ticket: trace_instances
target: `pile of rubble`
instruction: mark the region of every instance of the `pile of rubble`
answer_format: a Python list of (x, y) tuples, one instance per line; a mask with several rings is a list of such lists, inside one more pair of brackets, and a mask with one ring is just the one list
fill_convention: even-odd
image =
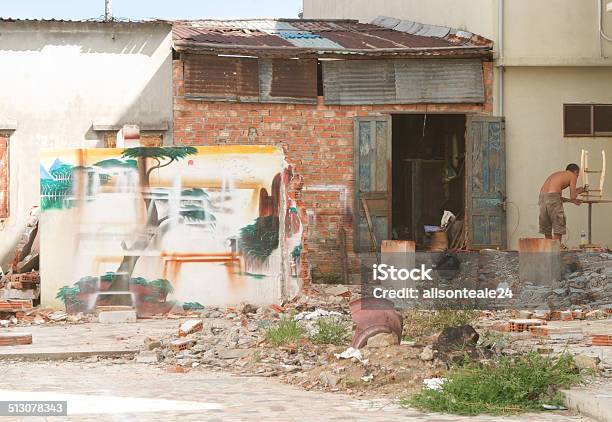
[[(136, 356), (136, 362), (161, 365), (172, 372), (183, 372), (201, 368), (226, 371), (245, 376), (252, 375), (274, 377), (303, 388), (345, 392), (360, 395), (398, 396), (418, 391), (426, 379), (439, 377), (458, 358), (463, 358), (465, 352), (471, 350), (476, 358), (483, 355), (477, 347), (478, 334), (470, 327), (463, 327), (457, 330), (445, 331), (438, 335), (414, 341), (400, 341), (394, 333), (380, 333), (369, 337), (364, 347), (356, 349), (346, 344), (317, 344), (313, 339), (319, 318), (331, 318), (346, 326), (349, 339), (353, 329), (348, 305), (349, 298), (357, 295), (347, 288), (335, 286), (325, 288), (334, 290), (336, 294), (311, 295), (280, 307), (274, 306), (257, 307), (247, 304), (235, 308), (206, 308), (198, 317), (181, 322), (175, 332), (161, 338), (146, 338), (143, 351)], [(274, 347), (266, 341), (265, 330), (279, 323), (282, 318), (291, 318), (303, 328), (305, 335), (295, 342)]]
[(552, 286), (537, 285), (528, 283), (520, 283), (517, 275), (518, 263), (514, 256), (509, 252), (497, 254), (503, 258), (497, 261), (500, 269), (505, 269), (504, 278), (517, 294), (511, 304), (517, 307), (537, 309), (547, 308), (551, 310), (560, 309), (580, 308), (587, 311), (612, 307), (612, 252), (596, 252), (577, 250), (562, 251), (562, 271), (561, 278), (554, 282)]
[(265, 329), (274, 325), (282, 318), (295, 318), (308, 334), (313, 332), (317, 318), (335, 316), (350, 326), (350, 319), (348, 307), (348, 298), (355, 295), (349, 288), (333, 286), (324, 288), (337, 293), (323, 295), (315, 291), (281, 307), (276, 305), (257, 307), (250, 304), (243, 304), (236, 308), (221, 308), (209, 307), (200, 312), (199, 318), (188, 320), (179, 326), (177, 332), (160, 339), (148, 339), (145, 343), (145, 351), (136, 357), (143, 362), (160, 362), (166, 365), (192, 368), (200, 366), (204, 368), (229, 370), (239, 374), (255, 374), (267, 376), (275, 376), (288, 373), (307, 370), (321, 364), (321, 349), (326, 347), (312, 344), (305, 340), (295, 344), (277, 347), (266, 347), (264, 335)]
[(612, 378), (612, 362), (608, 353), (601, 349), (612, 346), (612, 309), (587, 311), (579, 310), (551, 311), (525, 311), (485, 312), (477, 323), (477, 327), (498, 353), (505, 355), (514, 355), (534, 350), (541, 354), (569, 353), (573, 355), (577, 366), (583, 369), (592, 369), (604, 377)]
[(5, 328), (11, 326), (18, 326), (22, 327), (35, 325), (52, 324), (74, 324), (92, 322), (96, 322), (98, 318), (94, 315), (86, 315), (81, 313), (72, 315), (62, 311), (58, 311), (51, 309), (38, 308), (30, 309), (20, 308), (12, 312), (3, 312), (0, 304), (0, 327)]
[(39, 303), (40, 299), (39, 251), (38, 208), (34, 208), (31, 212), (24, 231), (15, 249), (15, 254), (10, 267), (0, 278), (0, 319), (9, 319), (13, 317), (20, 317)]

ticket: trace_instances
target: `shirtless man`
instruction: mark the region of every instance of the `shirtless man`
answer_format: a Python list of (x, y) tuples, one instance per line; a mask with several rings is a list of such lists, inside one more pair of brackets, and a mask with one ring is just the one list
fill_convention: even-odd
[[(565, 171), (559, 171), (552, 174), (545, 181), (540, 191), (538, 204), (540, 209), (539, 220), (539, 227), (540, 233), (544, 234), (547, 239), (556, 239), (560, 241), (562, 236), (566, 234), (566, 220), (563, 205), (564, 202), (570, 202), (579, 205), (583, 202), (576, 197), (579, 194), (588, 190), (588, 186), (576, 188), (576, 184), (580, 169), (578, 165), (572, 163), (567, 166)], [(568, 187), (570, 188), (570, 199), (562, 197), (562, 191)]]

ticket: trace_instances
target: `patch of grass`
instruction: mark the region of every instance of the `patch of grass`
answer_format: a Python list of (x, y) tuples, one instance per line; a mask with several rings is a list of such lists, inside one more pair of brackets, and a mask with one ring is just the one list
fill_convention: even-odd
[(283, 318), (278, 324), (266, 329), (265, 336), (267, 342), (274, 346), (278, 346), (294, 342), (302, 338), (305, 332), (304, 328), (299, 325), (298, 322), (290, 318)]
[(350, 378), (346, 378), (343, 383), (344, 383), (344, 386), (348, 388), (354, 388), (363, 385), (363, 381), (359, 380), (361, 379)]
[(312, 337), (313, 342), (319, 344), (324, 344), (343, 345), (347, 343), (350, 337), (347, 326), (336, 318), (319, 318), (316, 322), (316, 332)]
[(429, 312), (425, 312), (418, 310), (410, 310), (404, 314), (404, 336), (415, 339), (420, 337), (432, 335), (448, 327), (455, 327), (465, 325), (473, 325), (480, 315), (480, 311), (474, 310), (440, 310)]
[(419, 393), (401, 401), (402, 405), (435, 412), (451, 413), (463, 415), (474, 415), (483, 413), (494, 414), (506, 414), (537, 410), (542, 410), (542, 404), (561, 405), (562, 401), (559, 390), (579, 383), (582, 379), (580, 372), (575, 368), (571, 355), (567, 354), (555, 357), (543, 357), (535, 352), (531, 352), (514, 358), (500, 357), (487, 363), (467, 362), (450, 370), (440, 390), (424, 389)]

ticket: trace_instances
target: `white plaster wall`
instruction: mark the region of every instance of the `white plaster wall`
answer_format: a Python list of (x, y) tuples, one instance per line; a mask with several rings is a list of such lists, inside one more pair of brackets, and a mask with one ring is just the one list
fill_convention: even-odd
[(169, 25), (145, 23), (57, 22), (20, 21), (0, 23), (0, 126), (7, 121), (16, 122), (18, 126), (10, 138), (10, 217), (0, 223), (0, 262), (4, 269), (13, 256), (13, 249), (22, 231), (31, 207), (39, 203), (39, 163), (38, 152), (40, 148), (90, 147), (102, 147), (103, 133), (93, 131), (92, 124), (120, 125), (133, 122), (145, 126), (166, 123), (169, 129), (163, 134), (165, 143), (172, 143), (172, 99), (171, 30)]
[[(579, 102), (612, 103), (612, 67), (583, 68), (553, 67), (544, 68), (514, 67), (506, 69), (506, 84), (509, 94), (506, 99), (507, 199), (512, 202), (508, 207), (508, 229), (510, 246), (516, 248), (519, 237), (538, 236), (538, 192), (545, 179), (551, 172), (564, 169), (569, 162), (580, 164), (580, 152), (582, 148), (589, 150), (589, 166), (594, 169), (601, 169), (601, 150), (605, 149), (608, 160), (608, 175), (610, 171), (610, 158), (612, 154), (612, 137), (585, 138), (573, 137), (563, 138), (563, 103)], [(593, 205), (593, 243), (612, 246), (612, 204)], [(565, 204), (568, 225), (569, 245), (579, 245), (581, 230), (587, 230), (587, 208), (585, 204), (578, 207), (572, 204)], [(612, 197), (612, 179), (608, 176), (604, 193), (608, 198)], [(598, 185), (598, 174), (590, 176), (590, 186)], [(567, 190), (565, 196), (570, 196)]]

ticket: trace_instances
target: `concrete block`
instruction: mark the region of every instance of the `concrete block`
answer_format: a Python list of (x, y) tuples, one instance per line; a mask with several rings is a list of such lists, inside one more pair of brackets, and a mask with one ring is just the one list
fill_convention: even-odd
[(159, 356), (157, 352), (153, 351), (143, 351), (136, 355), (135, 361), (139, 363), (157, 363), (159, 360)]
[(565, 405), (570, 409), (601, 422), (612, 422), (612, 412), (609, 411), (612, 409), (612, 387), (605, 385), (596, 389), (592, 388), (575, 388), (563, 391)]
[(529, 283), (544, 286), (550, 286), (561, 277), (562, 266), (561, 257), (560, 242), (556, 240), (540, 238), (521, 238), (519, 241), (519, 278), (521, 283)]
[(221, 349), (217, 351), (218, 357), (221, 359), (238, 359), (243, 357), (247, 355), (249, 351), (248, 349)]
[(100, 323), (110, 324), (117, 323), (121, 323), (136, 322), (136, 310), (125, 310), (123, 311), (108, 311), (100, 312), (98, 316)]

